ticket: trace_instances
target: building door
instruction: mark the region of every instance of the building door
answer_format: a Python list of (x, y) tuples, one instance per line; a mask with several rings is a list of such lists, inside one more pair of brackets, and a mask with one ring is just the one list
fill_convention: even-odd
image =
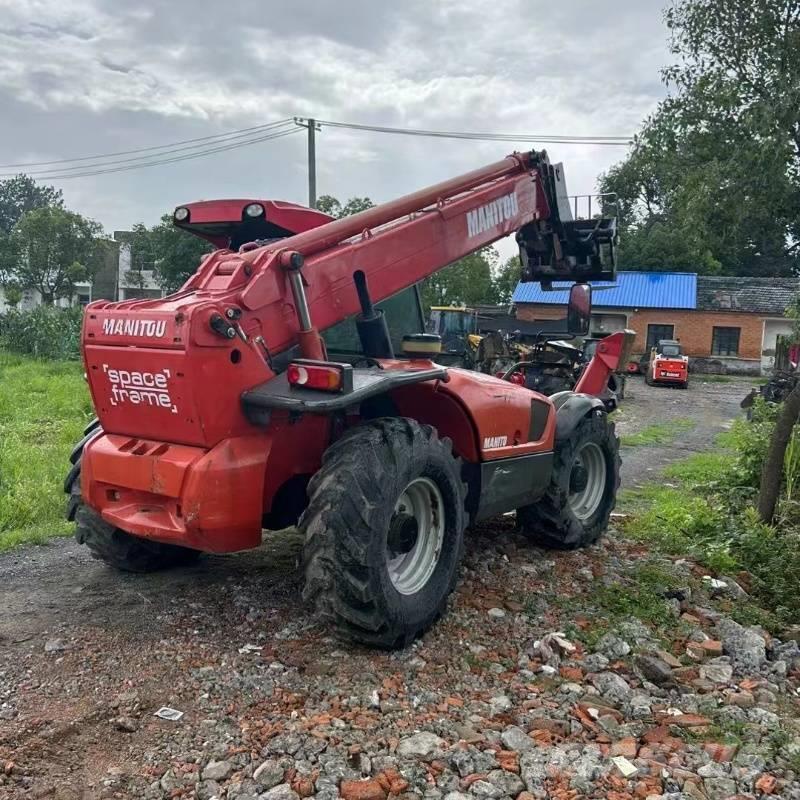
[(591, 337), (600, 338), (604, 337), (612, 333), (623, 330), (627, 327), (627, 316), (622, 314), (594, 313), (591, 317)]
[(649, 354), (651, 348), (656, 346), (659, 341), (674, 339), (674, 325), (664, 324), (649, 324), (647, 328), (647, 334), (646, 349)]
[(762, 374), (768, 372), (774, 365), (775, 355), (776, 339), (778, 335), (787, 335), (791, 333), (792, 329), (792, 325), (789, 320), (782, 319), (777, 320), (765, 320), (763, 333), (761, 355), (761, 368)]

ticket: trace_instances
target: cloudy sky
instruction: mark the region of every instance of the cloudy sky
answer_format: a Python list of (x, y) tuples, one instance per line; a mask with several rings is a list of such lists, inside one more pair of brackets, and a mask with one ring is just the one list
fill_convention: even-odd
[[(175, 2), (148, 0), (129, 4), (111, 0), (0, 0), (0, 164), (42, 161), (129, 150), (230, 131), (296, 115), (371, 124), (435, 129), (581, 135), (630, 135), (663, 95), (658, 71), (669, 59), (661, 16), (662, 0), (561, 0), (409, 0), (391, 4), (373, 0), (246, 0)], [(46, 181), (63, 189), (68, 206), (103, 223), (109, 232), (142, 221), (150, 223), (182, 201), (242, 195), (305, 202), (307, 181), (304, 133), (214, 156), (96, 177)], [(345, 198), (359, 193), (382, 201), (490, 162), (510, 151), (514, 145), (415, 138), (327, 129), (318, 134), (318, 191)], [(593, 191), (597, 174), (624, 155), (624, 148), (549, 144), (551, 159), (564, 161), (571, 193)]]

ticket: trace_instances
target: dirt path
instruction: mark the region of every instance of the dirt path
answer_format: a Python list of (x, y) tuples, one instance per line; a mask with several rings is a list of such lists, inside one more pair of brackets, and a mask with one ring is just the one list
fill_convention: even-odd
[(723, 383), (707, 382), (695, 379), (687, 391), (646, 385), (641, 377), (634, 377), (627, 380), (625, 401), (622, 405), (616, 421), (617, 433), (622, 437), (649, 427), (678, 421), (691, 420), (692, 426), (678, 434), (674, 440), (667, 444), (623, 448), (622, 485), (631, 487), (652, 481), (665, 465), (696, 452), (702, 452), (714, 447), (717, 435), (730, 427), (732, 420), (742, 415), (739, 404), (752, 388), (753, 383), (739, 380)]
[[(298, 536), (274, 536), (257, 552), (205, 559), (189, 568), (145, 576), (115, 574), (69, 539), (0, 556), (0, 798), (221, 798), (295, 800), (312, 794), (323, 800), (385, 800), (388, 795), (451, 800), (517, 798), (524, 789), (539, 797), (645, 797), (695, 781), (713, 798), (748, 790), (768, 767), (781, 780), (788, 768), (784, 755), (765, 756), (733, 778), (697, 744), (681, 744), (664, 778), (666, 758), (658, 743), (639, 747), (647, 730), (659, 730), (662, 709), (677, 705), (686, 715), (712, 713), (699, 695), (716, 700), (721, 687), (700, 688), (698, 670), (678, 672), (666, 687), (643, 675), (633, 656), (672, 641), (673, 653), (682, 654), (688, 637), (703, 638), (720, 619), (691, 564), (679, 564), (674, 587), (695, 585), (694, 605), (663, 605), (668, 612), (692, 611), (690, 624), (675, 620), (659, 631), (659, 616), (638, 622), (626, 611), (615, 629), (623, 644), (591, 635), (610, 626), (612, 611), (593, 602), (597, 588), (636, 587), (638, 568), (650, 564), (651, 555), (611, 534), (601, 546), (579, 553), (544, 553), (514, 534), (512, 520), (504, 519), (472, 532), (463, 577), (449, 613), (421, 642), (401, 653), (380, 653), (342, 645), (313, 623), (299, 605)], [(677, 443), (663, 448), (625, 448), (624, 484), (642, 481), (662, 464), (708, 446), (734, 415), (749, 384), (696, 384), (688, 393), (651, 389), (635, 382), (621, 414), (620, 431), (627, 434), (664, 418), (692, 417), (698, 424)], [(774, 675), (772, 662), (759, 661), (746, 693), (753, 703), (764, 687), (752, 725), (780, 726), (777, 692), (789, 719), (797, 711), (784, 694), (794, 689), (791, 658)], [(624, 780), (608, 759), (617, 747), (636, 763), (637, 776)], [(538, 644), (547, 633), (566, 630), (577, 645), (575, 652)], [(162, 705), (185, 712), (180, 722), (164, 721), (153, 714)], [(585, 709), (587, 702), (605, 709), (600, 726)]]

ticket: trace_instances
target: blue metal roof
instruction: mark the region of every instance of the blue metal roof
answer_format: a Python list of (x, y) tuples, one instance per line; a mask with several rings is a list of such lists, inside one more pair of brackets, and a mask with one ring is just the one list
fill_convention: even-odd
[[(697, 275), (693, 273), (653, 272), (622, 272), (617, 273), (616, 282), (598, 281), (590, 282), (594, 288), (593, 305), (603, 307), (697, 309)], [(544, 292), (538, 282), (518, 284), (511, 300), (516, 303), (527, 303), (563, 305), (567, 303), (569, 282), (554, 282), (554, 287), (565, 291)]]

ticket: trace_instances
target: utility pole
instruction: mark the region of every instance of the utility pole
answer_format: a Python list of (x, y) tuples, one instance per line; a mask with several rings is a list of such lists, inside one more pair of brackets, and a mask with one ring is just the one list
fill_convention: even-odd
[(308, 138), (308, 200), (310, 208), (316, 208), (317, 197), (316, 186), (316, 163), (315, 142), (316, 122), (312, 117), (307, 120)]

